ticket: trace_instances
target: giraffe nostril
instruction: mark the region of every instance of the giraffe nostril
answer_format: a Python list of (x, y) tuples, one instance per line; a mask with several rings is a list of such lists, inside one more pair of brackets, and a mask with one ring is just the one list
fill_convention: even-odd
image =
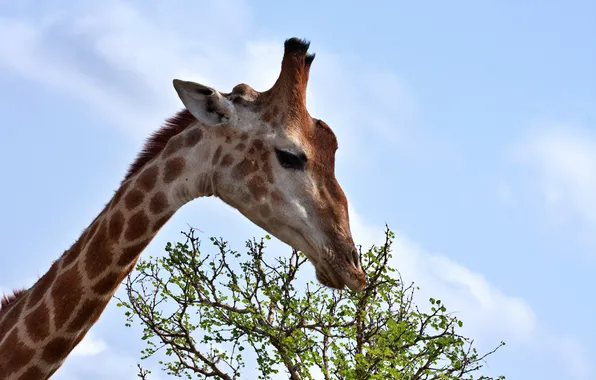
[(360, 268), (360, 263), (359, 254), (357, 250), (355, 249), (353, 249), (351, 253), (351, 256), (352, 262), (356, 268)]

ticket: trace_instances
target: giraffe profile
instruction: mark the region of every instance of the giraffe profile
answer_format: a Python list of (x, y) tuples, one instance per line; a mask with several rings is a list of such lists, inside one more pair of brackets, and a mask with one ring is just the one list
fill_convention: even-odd
[(216, 196), (277, 238), (305, 254), (315, 267), (317, 279), (326, 286), (361, 291), (367, 284), (350, 231), (347, 200), (334, 174), (337, 143), (334, 133), (324, 122), (310, 116), (306, 107), (306, 87), (314, 54), (308, 54), (309, 42), (294, 37), (285, 41), (280, 75), (271, 89), (261, 93), (244, 84), (239, 84), (228, 94), (200, 84), (174, 79), (173, 85), (185, 108), (170, 119), (147, 140), (144, 148), (130, 167), (115, 195), (76, 241), (32, 287), (0, 301), (0, 378), (7, 380), (46, 379), (52, 375), (98, 319), (125, 276), (131, 272), (142, 251), (177, 210), (193, 199), (205, 196)]

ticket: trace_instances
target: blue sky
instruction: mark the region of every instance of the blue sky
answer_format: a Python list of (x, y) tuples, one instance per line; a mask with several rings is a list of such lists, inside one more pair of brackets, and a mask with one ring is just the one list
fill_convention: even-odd
[[(596, 3), (587, 1), (548, 1), (355, 2), (341, 1), (291, 3), (231, 0), (218, 2), (175, 0), (169, 2), (107, 0), (103, 2), (32, 1), (0, 2), (0, 168), (5, 178), (0, 190), (3, 201), (0, 236), (4, 249), (0, 271), (0, 291), (32, 284), (71, 243), (109, 199), (146, 136), (181, 106), (170, 83), (174, 77), (193, 80), (227, 91), (242, 81), (262, 91), (270, 87), (278, 73), (284, 39), (292, 36), (307, 37), (317, 55), (311, 72), (308, 101), (311, 114), (326, 121), (338, 135), (337, 175), (350, 200), (354, 236), (359, 245), (381, 241), (384, 222), (397, 232), (395, 267), (421, 287), (419, 302), (432, 295), (440, 298), (466, 322), (466, 332), (483, 348), (491, 348), (503, 339), (509, 344), (490, 359), (487, 374), (505, 374), (510, 379), (591, 379), (595, 377), (596, 333), (593, 327), (592, 279), (596, 264), (596, 79)], [(138, 356), (139, 330), (124, 328), (122, 312), (111, 304), (91, 333), (55, 377), (59, 379), (131, 379)], [(160, 233), (146, 253), (158, 255), (166, 241), (176, 239), (188, 222), (206, 234), (228, 237), (241, 249), (243, 239), (264, 233), (220, 201), (202, 199), (184, 207)], [(272, 246), (284, 253), (284, 246), (273, 241)]]

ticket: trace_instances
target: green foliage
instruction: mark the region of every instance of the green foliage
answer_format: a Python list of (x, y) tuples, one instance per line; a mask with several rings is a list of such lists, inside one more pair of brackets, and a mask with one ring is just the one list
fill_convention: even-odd
[[(146, 345), (141, 353), (144, 360), (162, 349), (166, 357), (160, 362), (167, 373), (178, 377), (197, 378), (240, 379), (245, 364), (243, 353), (251, 349), (256, 355), (257, 379), (269, 379), (281, 369), (293, 379), (313, 379), (312, 369), (318, 367), (325, 379), (351, 380), (380, 379), (490, 379), (484, 376), (474, 377), (481, 368), (486, 357), (502, 346), (503, 342), (490, 352), (479, 355), (471, 340), (457, 333), (464, 323), (448, 312), (442, 301), (430, 297), (428, 313), (422, 311), (412, 302), (416, 289), (413, 284), (405, 285), (397, 271), (389, 266), (393, 233), (387, 229), (384, 244), (361, 254), (362, 266), (368, 275), (369, 285), (362, 293), (330, 290), (312, 282), (301, 285), (296, 273), (308, 262), (300, 252), (293, 251), (289, 258), (277, 258), (272, 265), (264, 258), (264, 240), (247, 242), (248, 259), (230, 249), (223, 239), (211, 239), (215, 253), (210, 255), (201, 252), (199, 241), (191, 228), (184, 242), (166, 244), (166, 256), (141, 261), (125, 283), (128, 299), (117, 304), (125, 308), (128, 327), (137, 319), (142, 323)], [(141, 369), (139, 376), (144, 379), (147, 374)]]

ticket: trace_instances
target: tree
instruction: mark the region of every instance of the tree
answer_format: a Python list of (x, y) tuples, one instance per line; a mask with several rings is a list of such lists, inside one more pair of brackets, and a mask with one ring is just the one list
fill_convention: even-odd
[[(140, 261), (124, 284), (128, 300), (119, 299), (118, 305), (126, 309), (127, 327), (138, 319), (142, 324), (146, 346), (141, 352), (143, 360), (162, 350), (165, 354), (160, 362), (167, 374), (192, 378), (236, 379), (253, 377), (241, 376), (249, 349), (255, 354), (258, 379), (269, 379), (278, 372), (285, 372), (293, 380), (314, 378), (311, 372), (317, 367), (324, 379), (492, 379), (478, 374), (486, 359), (503, 345), (503, 341), (491, 351), (480, 355), (473, 346), (473, 341), (459, 334), (463, 323), (457, 317), (449, 313), (441, 300), (430, 298), (427, 312), (421, 311), (413, 301), (417, 287), (403, 282), (400, 274), (389, 265), (394, 234), (386, 228), (384, 244), (360, 253), (362, 265), (368, 276), (369, 286), (361, 293), (331, 290), (311, 281), (301, 284), (298, 274), (308, 259), (294, 250), (290, 256), (268, 261), (264, 255), (267, 236), (259, 241), (254, 239), (247, 242), (248, 259), (244, 261), (239, 253), (230, 249), (223, 239), (211, 238), (214, 254), (203, 254), (194, 229), (189, 229), (183, 242), (167, 243), (165, 256)], [(146, 379), (148, 372), (139, 366), (139, 377)]]

